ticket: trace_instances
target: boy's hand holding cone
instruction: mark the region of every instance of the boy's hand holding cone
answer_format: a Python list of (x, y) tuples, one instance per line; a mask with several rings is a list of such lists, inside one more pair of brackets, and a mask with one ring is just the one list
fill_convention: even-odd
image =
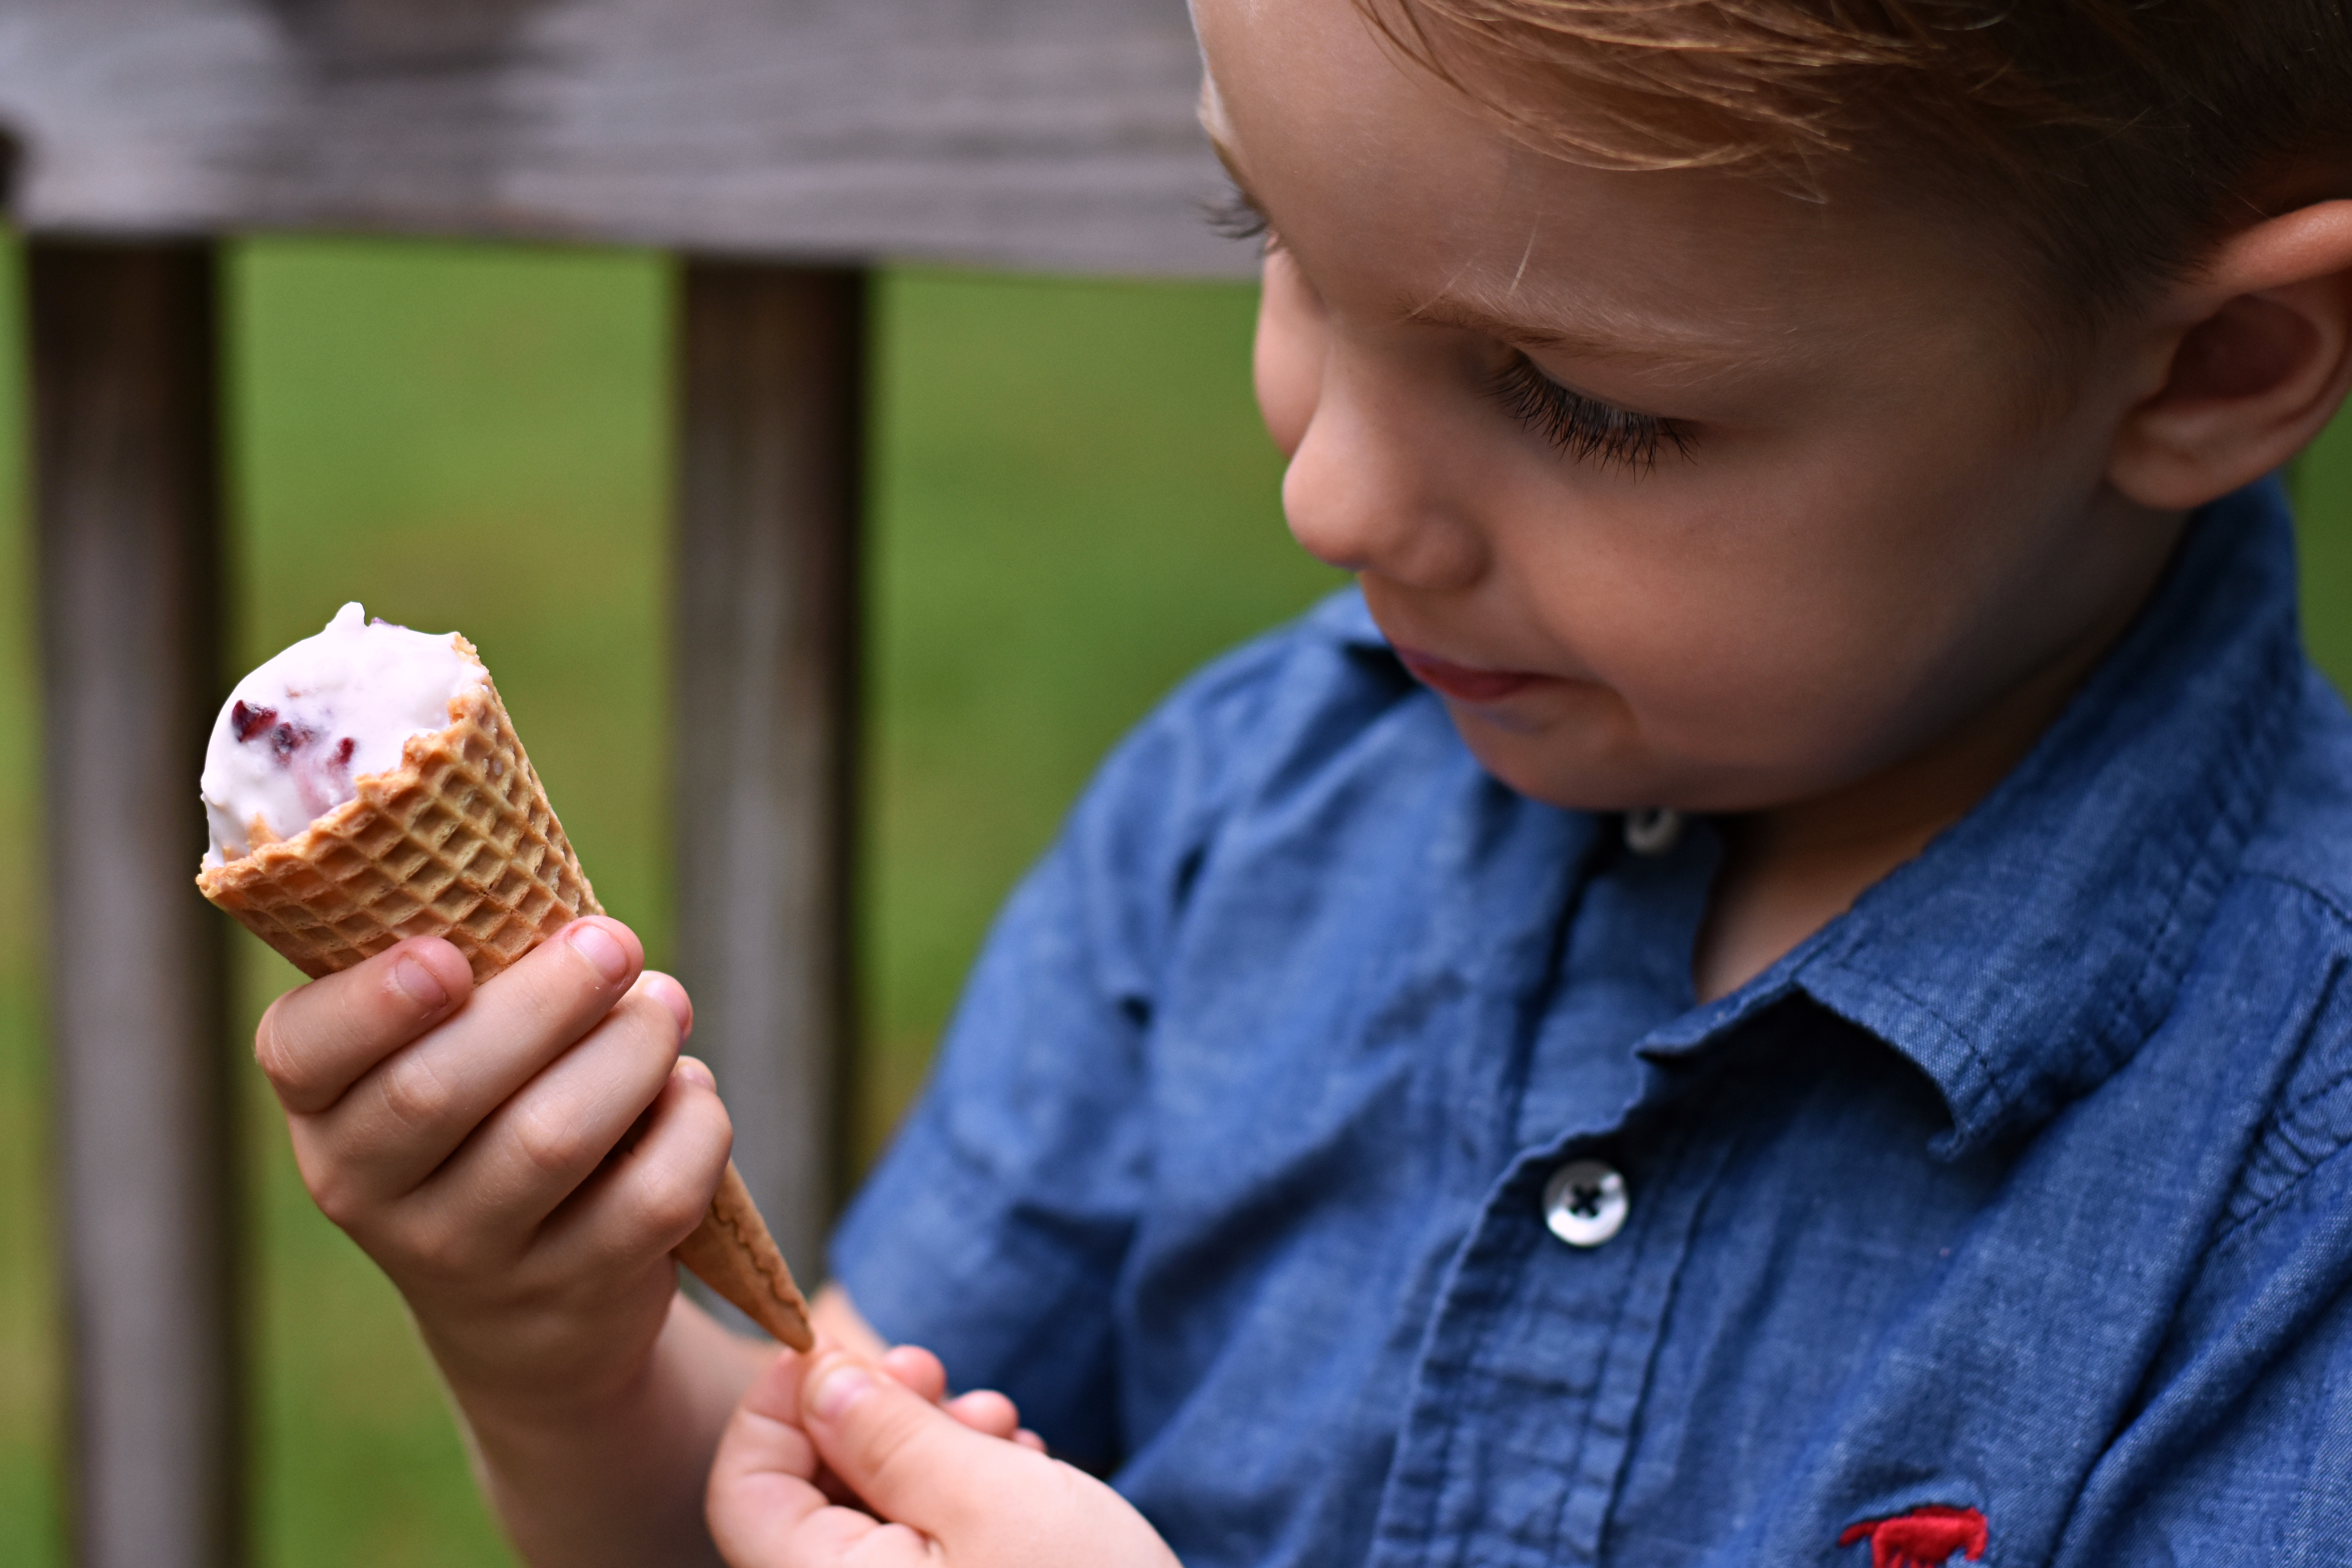
[[(645, 975), (625, 927), (594, 920), (565, 943), (587, 963), (533, 963), (517, 1010), (461, 994), (507, 970), (579, 918), (603, 914), (486, 672), (468, 643), (362, 624), (353, 605), (328, 628), (249, 675), (223, 713), (204, 780), (215, 837), (199, 889), (314, 979), (344, 972), (414, 936), (445, 938), (471, 973), (436, 976), (443, 960), (411, 947), (382, 979), (417, 1002), (414, 1038), (403, 1038), (400, 1000), (341, 993), (271, 1009), (257, 1050), (297, 1126), (297, 1155), (321, 1206), (394, 1273), (497, 1267), (499, 1247), (409, 1236), (415, 1220), (384, 1223), (387, 1200), (412, 1207), (436, 1184), (490, 1188), (558, 1246), (659, 1134), (684, 1133), (688, 1113), (665, 1060), (650, 1083), (648, 1051), (672, 1059), (691, 1012), (675, 981)], [(782, 1342), (802, 1351), (813, 1344), (805, 1303), (730, 1161), (701, 1220), (674, 1251), (677, 1259)], [(617, 1071), (592, 1087), (570, 1047), (608, 1034)], [(633, 1171), (646, 1193), (676, 1181), (676, 1162)], [(522, 1189), (545, 1190), (582, 1166), (543, 1215)], [(374, 1078), (373, 1093), (339, 1117), (350, 1090)], [(614, 1099), (629, 1103), (629, 1121), (609, 1124)]]

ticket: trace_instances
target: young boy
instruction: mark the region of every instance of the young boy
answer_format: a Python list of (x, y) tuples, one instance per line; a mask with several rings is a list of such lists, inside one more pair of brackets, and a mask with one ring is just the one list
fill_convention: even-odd
[[(675, 1299), (666, 1257), (713, 1188), (728, 1136), (706, 1073), (675, 1056), (688, 1008), (614, 921), (585, 921), (472, 996), (453, 952), (420, 941), (282, 1000), (257, 1041), (318, 1199), (401, 1284), (467, 1419), (491, 1497), (535, 1563), (707, 1562), (700, 1493), (728, 1409), (751, 1387), (710, 1481), (709, 1522), (741, 1568), (844, 1563), (1298, 1564), (2344, 1563), (2352, 1507), (2352, 720), (2299, 653), (2289, 530), (2271, 473), (2322, 429), (2352, 382), (2352, 5), (2341, 1), (1198, 0), (1208, 130), (1270, 231), (1256, 377), (1298, 540), (1361, 586), (1195, 679), (1120, 750), (1001, 921), (922, 1105), (841, 1232), (819, 1315), (835, 1348), (773, 1365)], [(1021, 1420), (1117, 1491), (1012, 1436)], [(935, 1409), (947, 1381), (1004, 1390)]]

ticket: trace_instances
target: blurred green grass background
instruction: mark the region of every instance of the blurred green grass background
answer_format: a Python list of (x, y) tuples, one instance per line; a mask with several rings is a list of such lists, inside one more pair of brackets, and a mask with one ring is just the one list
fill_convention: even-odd
[[(862, 917), (870, 1093), (863, 1135), (870, 1150), (913, 1088), (987, 918), (1107, 745), (1184, 670), (1308, 602), (1335, 580), (1289, 545), (1278, 520), (1278, 468), (1248, 401), (1249, 289), (1038, 281), (899, 271), (877, 291), (867, 788)], [(667, 269), (652, 256), (274, 239), (238, 247), (231, 263), (234, 658), (240, 668), (319, 626), (348, 596), (407, 625), (462, 628), (482, 647), (607, 903), (642, 931), (658, 963), (668, 943), (662, 735)], [(509, 1563), (467, 1479), (462, 1453), (393, 1292), (301, 1194), (266, 1093), (246, 1068), (257, 1295), (257, 1560), (271, 1568)], [(17, 320), (0, 311), (0, 1564), (59, 1564), (55, 1494), (56, 1396), (40, 1025), (37, 764)], [(2340, 681), (2352, 674), (2352, 421), (2341, 420), (2296, 476), (2306, 527), (2306, 605), (2314, 648)], [(294, 973), (247, 942), (239, 1000), (247, 1023)], [(0, 247), (0, 288), (16, 299), (16, 252)]]

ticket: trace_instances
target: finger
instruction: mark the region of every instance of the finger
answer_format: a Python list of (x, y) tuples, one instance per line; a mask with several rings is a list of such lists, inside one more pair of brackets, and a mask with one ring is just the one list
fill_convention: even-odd
[(797, 1497), (781, 1506), (756, 1479), (722, 1484), (715, 1472), (706, 1497), (706, 1522), (723, 1560), (732, 1568), (941, 1568), (926, 1538), (904, 1526), (884, 1522), (856, 1508), (830, 1503), (802, 1515), (793, 1510)]
[(985, 1521), (992, 1500), (1013, 1494), (1007, 1464), (1032, 1465), (1036, 1461), (1015, 1447), (968, 1429), (944, 1412), (858, 1358), (835, 1351), (818, 1357), (805, 1373), (801, 1393), (801, 1423), (824, 1461), (880, 1515), (933, 1537), (954, 1537), (967, 1524)]
[[(683, 988), (667, 976), (650, 971), (641, 973), (628, 994), (629, 998), (646, 997), (665, 1006), (677, 1025), (681, 1041), (691, 1026), (691, 1004), (685, 998)], [(672, 1075), (682, 1075), (688, 1082), (715, 1090), (715, 1079), (704, 1062), (681, 1056), (672, 1062)], [(650, 1106), (615, 1144), (614, 1155), (633, 1147), (644, 1132), (653, 1111)]]
[(735, 1457), (749, 1468), (777, 1471), (813, 1479), (820, 1462), (800, 1426), (801, 1384), (807, 1368), (807, 1359), (785, 1348), (777, 1352), (740, 1398), (735, 1416), (748, 1416), (766, 1424), (740, 1435), (744, 1445)]
[(693, 1031), (693, 1008), (690, 997), (683, 984), (663, 972), (646, 971), (640, 974), (635, 986), (653, 995), (670, 1010), (675, 1017), (681, 1040), (690, 1038)]
[(411, 938), (341, 973), (310, 982), (278, 998), (266, 1012), (256, 1033), (255, 1059), (289, 1113), (311, 1114), (331, 1106), (362, 1075), (464, 1005), (472, 988), (468, 964), (454, 946), (438, 937)]
[(443, 1204), (461, 1205), (476, 1224), (488, 1221), (493, 1228), (536, 1227), (596, 1172), (672, 1083), (678, 1043), (673, 1015), (648, 996), (627, 996), (588, 1034), (485, 1118), (473, 1137), (418, 1189), (425, 1210)]
[(884, 1352), (877, 1364), (898, 1383), (932, 1403), (939, 1403), (945, 1398), (947, 1387), (946, 1371), (937, 1355), (921, 1346), (899, 1344)]
[(1050, 1451), (1045, 1442), (1040, 1435), (1030, 1429), (1024, 1427), (1014, 1433), (1013, 1441), (1021, 1447), (1039, 1455), (1048, 1455)]
[(968, 1393), (946, 1403), (943, 1407), (947, 1413), (963, 1426), (976, 1432), (1003, 1440), (1011, 1440), (1021, 1428), (1017, 1408), (1009, 1397), (993, 1390), (980, 1390)]
[(820, 1462), (798, 1423), (799, 1384), (803, 1369), (801, 1358), (785, 1351), (748, 1388), (723, 1431), (705, 1490), (706, 1519), (723, 1554), (734, 1568), (768, 1568), (785, 1560), (776, 1554), (779, 1543), (812, 1514), (828, 1505), (814, 1483)]
[(550, 1269), (566, 1276), (600, 1277), (664, 1258), (693, 1231), (708, 1211), (731, 1150), (732, 1126), (722, 1103), (711, 1089), (674, 1070), (645, 1117), (635, 1141), (600, 1167), (542, 1225), (537, 1243)]
[(722, 1436), (706, 1489), (706, 1519), (715, 1543), (731, 1568), (932, 1568), (927, 1542), (905, 1527), (883, 1523), (859, 1510), (832, 1504), (822, 1489), (821, 1463), (797, 1420), (804, 1359), (787, 1352), (781, 1354), (748, 1390)]
[(317, 1138), (332, 1152), (337, 1183), (366, 1200), (407, 1194), (442, 1165), (491, 1113), (597, 1025), (629, 988), (642, 962), (642, 949), (625, 925), (595, 916), (574, 923), (478, 989), (462, 1010), (362, 1078), (320, 1121)]

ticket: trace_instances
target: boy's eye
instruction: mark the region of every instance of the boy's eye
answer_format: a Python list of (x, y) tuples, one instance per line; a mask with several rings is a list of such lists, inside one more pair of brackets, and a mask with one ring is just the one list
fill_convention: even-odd
[(1509, 363), (1495, 377), (1491, 390), (1511, 414), (1573, 458), (1645, 472), (1654, 468), (1662, 448), (1671, 448), (1679, 458), (1690, 455), (1690, 430), (1676, 420), (1628, 410), (1585, 396), (1550, 379), (1522, 353), (1514, 353)]
[(1248, 195), (1237, 186), (1229, 186), (1224, 194), (1203, 204), (1204, 217), (1213, 231), (1232, 240), (1260, 239), (1262, 252), (1280, 247), (1265, 215)]

